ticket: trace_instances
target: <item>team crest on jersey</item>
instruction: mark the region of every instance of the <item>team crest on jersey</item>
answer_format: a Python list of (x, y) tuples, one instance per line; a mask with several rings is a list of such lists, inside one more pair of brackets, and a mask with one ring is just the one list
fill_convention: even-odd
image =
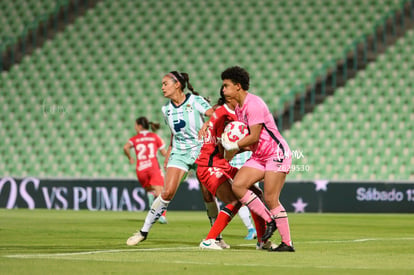
[(193, 107), (189, 104), (188, 103), (185, 107), (185, 111), (188, 112), (192, 112), (193, 111)]

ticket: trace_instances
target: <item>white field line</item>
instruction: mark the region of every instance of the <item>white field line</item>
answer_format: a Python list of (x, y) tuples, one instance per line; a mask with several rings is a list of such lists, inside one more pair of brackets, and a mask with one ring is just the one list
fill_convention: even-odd
[[(158, 248), (124, 249), (98, 250), (78, 252), (56, 253), (49, 253), (27, 254), (20, 254), (4, 255), (4, 257), (11, 258), (17, 258), (32, 259), (36, 258), (47, 259), (47, 258), (52, 259), (71, 257), (73, 260), (73, 256), (86, 255), (103, 254), (116, 253), (135, 252), (158, 251), (175, 251), (180, 250), (189, 251), (200, 250), (197, 246), (189, 246), (185, 247), (178, 247)], [(403, 237), (399, 238), (368, 238), (362, 239), (346, 240), (306, 241), (301, 243), (315, 244), (330, 243), (354, 243), (376, 241), (414, 241), (414, 237)], [(175, 263), (200, 264), (210, 264), (205, 262), (202, 263), (182, 261), (175, 261)], [(237, 246), (248, 247), (255, 246), (255, 244), (241, 244)], [(251, 264), (245, 264), (247, 267)], [(256, 266), (254, 264), (250, 266)]]
[(315, 244), (320, 243), (356, 243), (360, 242), (379, 241), (410, 241), (414, 240), (414, 237), (400, 237), (398, 238), (367, 238), (363, 239), (347, 240), (330, 240), (322, 241), (324, 240), (318, 241), (306, 241), (302, 243), (305, 243)]
[(200, 248), (196, 247), (170, 247), (168, 248), (154, 248), (132, 249), (122, 249), (102, 250), (98, 250), (79, 252), (56, 253), (50, 253), (28, 254), (5, 255), (5, 257), (12, 258), (37, 258), (58, 257), (72, 256), (81, 255), (85, 255), (102, 254), (113, 253), (134, 252), (157, 251), (165, 251), (188, 250), (196, 250)]

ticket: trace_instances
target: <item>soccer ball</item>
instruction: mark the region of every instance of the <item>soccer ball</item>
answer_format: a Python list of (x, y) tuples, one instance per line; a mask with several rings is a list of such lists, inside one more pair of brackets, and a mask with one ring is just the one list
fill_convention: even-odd
[(237, 142), (245, 137), (249, 134), (249, 130), (246, 124), (240, 121), (232, 121), (226, 125), (225, 130), (224, 128), (224, 133), (227, 137), (230, 142)]

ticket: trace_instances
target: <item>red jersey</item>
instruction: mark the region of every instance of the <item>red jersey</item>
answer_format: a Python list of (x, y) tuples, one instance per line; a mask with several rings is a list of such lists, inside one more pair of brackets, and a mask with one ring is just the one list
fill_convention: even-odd
[(217, 108), (211, 117), (208, 127), (207, 132), (207, 136), (205, 139), (198, 158), (197, 157), (196, 163), (200, 166), (206, 166), (213, 167), (225, 168), (229, 165), (227, 160), (219, 153), (218, 142), (219, 144), (218, 138), (220, 138), (224, 130), (226, 124), (231, 121), (237, 120), (237, 118), (234, 111), (230, 109), (226, 104)]
[(142, 171), (148, 169), (160, 169), (160, 167), (157, 158), (157, 154), (158, 150), (163, 149), (165, 145), (162, 139), (155, 133), (147, 131), (141, 131), (140, 133), (133, 137), (128, 140), (134, 148), (136, 153), (136, 168), (137, 172)]

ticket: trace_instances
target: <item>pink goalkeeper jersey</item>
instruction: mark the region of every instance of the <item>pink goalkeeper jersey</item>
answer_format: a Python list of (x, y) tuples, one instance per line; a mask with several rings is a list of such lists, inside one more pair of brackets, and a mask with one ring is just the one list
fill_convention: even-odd
[(264, 101), (258, 96), (248, 93), (242, 107), (236, 106), (235, 110), (238, 120), (243, 122), (250, 126), (259, 124), (263, 125), (258, 143), (251, 145), (252, 154), (252, 158), (266, 160), (272, 157), (276, 157), (281, 160), (290, 157), (290, 149), (287, 143), (283, 138), (278, 130), (273, 117)]

